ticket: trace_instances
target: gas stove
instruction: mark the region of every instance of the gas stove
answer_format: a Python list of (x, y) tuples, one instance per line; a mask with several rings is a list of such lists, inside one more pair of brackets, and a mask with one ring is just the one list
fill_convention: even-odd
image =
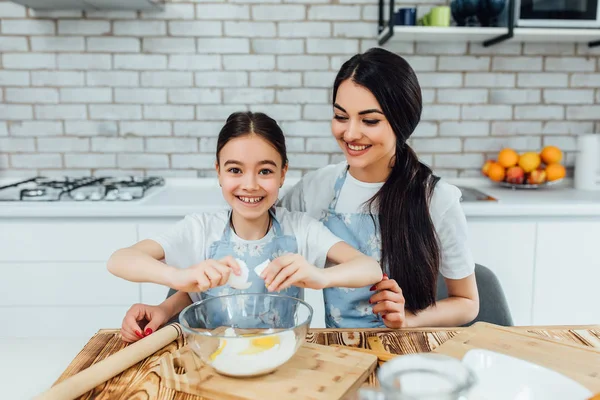
[(0, 187), (0, 202), (68, 202), (119, 201), (124, 202), (140, 200), (151, 192), (157, 191), (159, 187), (164, 186), (165, 182), (163, 178), (157, 177), (125, 176), (127, 177), (71, 177), (57, 178), (36, 177)]

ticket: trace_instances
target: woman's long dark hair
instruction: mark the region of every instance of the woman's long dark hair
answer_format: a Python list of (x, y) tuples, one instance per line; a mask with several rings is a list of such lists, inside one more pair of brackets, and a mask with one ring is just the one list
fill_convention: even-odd
[(395, 279), (402, 289), (407, 309), (416, 312), (435, 304), (437, 281), (441, 256), (436, 234), (429, 212), (429, 205), (438, 177), (434, 176), (431, 169), (419, 161), (415, 153), (406, 143), (420, 121), (422, 106), (421, 90), (416, 74), (408, 63), (400, 56), (380, 48), (373, 48), (362, 54), (357, 54), (343, 64), (334, 82), (333, 99), (334, 104), (340, 83), (348, 79), (370, 91), (378, 101), (396, 137), (395, 156), (391, 158), (390, 173), (382, 188), (367, 202), (370, 211), (375, 208), (378, 214), (382, 245), (381, 264), (388, 271), (390, 279)]
[(228, 117), (218, 136), (216, 154), (217, 163), (219, 163), (219, 156), (222, 149), (229, 141), (236, 138), (254, 134), (263, 138), (275, 148), (282, 158), (282, 168), (286, 166), (288, 162), (285, 138), (282, 130), (275, 120), (263, 113), (257, 112), (235, 112)]

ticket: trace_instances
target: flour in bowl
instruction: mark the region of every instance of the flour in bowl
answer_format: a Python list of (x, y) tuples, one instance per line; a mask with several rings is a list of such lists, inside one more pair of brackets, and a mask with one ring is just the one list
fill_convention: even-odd
[[(290, 359), (296, 351), (296, 338), (293, 331), (285, 331), (266, 336), (242, 336), (221, 338), (218, 347), (210, 356), (212, 367), (220, 373), (227, 375), (239, 377), (261, 375), (272, 371)], [(235, 330), (229, 327), (225, 332), (225, 336), (235, 336)]]

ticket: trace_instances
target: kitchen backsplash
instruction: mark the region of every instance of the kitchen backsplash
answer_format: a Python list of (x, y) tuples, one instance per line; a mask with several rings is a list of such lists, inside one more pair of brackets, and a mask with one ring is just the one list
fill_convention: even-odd
[[(213, 176), (215, 138), (228, 113), (239, 110), (265, 111), (281, 122), (288, 137), (291, 170), (294, 176), (341, 159), (341, 153), (330, 134), (331, 86), (338, 67), (353, 54), (377, 45), (377, 0), (251, 0), (205, 1), (178, 1), (167, 5), (164, 12), (36, 12), (6, 1), (0, 1), (0, 176), (30, 175), (143, 173), (170, 176)], [(588, 49), (585, 44), (521, 43), (509, 42), (487, 48), (478, 43), (405, 43), (392, 41), (386, 47), (406, 57), (418, 73), (425, 103), (422, 121), (410, 142), (421, 158), (443, 176), (477, 176), (484, 159), (507, 145), (519, 151), (536, 150), (547, 144), (559, 145), (566, 153), (567, 166), (573, 165), (577, 134), (600, 131), (600, 48)], [(399, 6), (418, 5), (418, 16), (440, 2), (424, 0), (399, 1)]]

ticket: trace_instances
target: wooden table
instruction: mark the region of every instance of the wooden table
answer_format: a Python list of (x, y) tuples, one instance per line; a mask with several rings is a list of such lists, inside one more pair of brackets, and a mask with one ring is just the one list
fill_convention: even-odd
[[(368, 348), (367, 337), (377, 336), (389, 352), (396, 354), (405, 354), (431, 351), (460, 332), (460, 328), (435, 329), (407, 329), (403, 330), (373, 329), (358, 330), (350, 329), (329, 330), (325, 329), (315, 329), (308, 334), (307, 341), (324, 345), (340, 344)], [(155, 372), (159, 356), (163, 349), (79, 398), (80, 399), (160, 399), (201, 400), (202, 397), (190, 395), (169, 389), (161, 381), (161, 377)], [(57, 383), (122, 349), (126, 346), (121, 340), (118, 329), (102, 329), (91, 339), (58, 379)], [(551, 338), (575, 343), (600, 349), (600, 326), (538, 326), (536, 327), (521, 327), (515, 328)], [(182, 348), (185, 344), (185, 339), (182, 337), (166, 347)], [(373, 373), (369, 378), (365, 385), (376, 385), (376, 379)]]

